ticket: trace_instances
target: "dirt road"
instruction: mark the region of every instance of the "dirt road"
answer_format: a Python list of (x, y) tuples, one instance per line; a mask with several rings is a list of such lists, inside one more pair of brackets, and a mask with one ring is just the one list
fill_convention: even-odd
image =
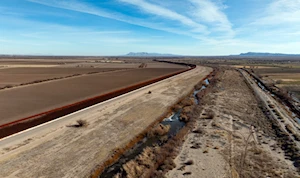
[[(280, 125), (282, 130), (286, 132), (289, 136), (297, 145), (299, 150), (300, 150), (300, 142), (295, 140), (294, 136), (291, 132), (297, 133), (300, 129), (299, 124), (291, 117), (291, 113), (285, 109), (283, 105), (273, 98), (271, 94), (265, 90), (264, 90), (258, 86), (248, 73), (242, 70), (240, 71), (253, 89), (254, 91), (260, 98), (264, 103), (264, 104), (268, 109), (273, 118), (277, 119), (277, 123)], [(290, 127), (291, 131), (287, 131), (287, 126)]]
[[(200, 67), (195, 68), (195, 69), (173, 77), (121, 96), (117, 98), (99, 104), (56, 120), (46, 125), (42, 125), (16, 135), (0, 140), (0, 177), (85, 177), (89, 175), (96, 165), (100, 164), (106, 160), (112, 154), (114, 149), (122, 147), (157, 119), (172, 105), (181, 97), (187, 94), (193, 89), (194, 85), (211, 72), (212, 68)], [(79, 128), (67, 126), (74, 125), (78, 119), (86, 120), (89, 125), (86, 127)], [(151, 94), (147, 93), (151, 90)]]
[(264, 177), (288, 177), (290, 178), (299, 176), (292, 162), (285, 155), (275, 137), (271, 124), (259, 107), (259, 104), (251, 90), (244, 81), (243, 77), (238, 71), (231, 69), (222, 69), (216, 76), (216, 83), (209, 94), (200, 101), (202, 112), (196, 120), (196, 126), (187, 137), (182, 147), (179, 151), (179, 155), (175, 158), (176, 168), (167, 173), (167, 177), (172, 178), (199, 178), (210, 178), (245, 177), (249, 178)]

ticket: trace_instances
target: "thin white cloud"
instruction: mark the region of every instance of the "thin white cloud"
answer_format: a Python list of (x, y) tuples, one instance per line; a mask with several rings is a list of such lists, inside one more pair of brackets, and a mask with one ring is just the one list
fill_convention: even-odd
[(27, 0), (27, 1), (44, 5), (52, 7), (60, 8), (69, 10), (76, 11), (84, 13), (91, 14), (108, 18), (112, 18), (117, 19), (119, 18), (113, 14), (106, 12), (105, 10), (93, 7), (77, 1), (50, 0)]
[(116, 20), (132, 24), (149, 28), (168, 32), (172, 33), (185, 35), (189, 36), (193, 36), (193, 34), (182, 31), (178, 29), (169, 27), (163, 24), (155, 23), (150, 22), (143, 19), (141, 19), (133, 17), (118, 13), (119, 12), (113, 12), (97, 7), (93, 7), (83, 3), (76, 1), (71, 1), (73, 2), (68, 1), (52, 0), (27, 0), (27, 1), (44, 5), (51, 7), (53, 7), (70, 10), (85, 13)]
[(185, 25), (192, 27), (193, 29), (197, 29), (197, 32), (206, 32), (206, 26), (202, 25), (187, 17), (169, 9), (150, 3), (143, 0), (118, 0), (122, 2), (123, 2), (136, 6), (145, 12), (149, 13), (153, 15), (158, 16), (169, 19), (170, 20), (175, 20)]
[[(98, 16), (112, 19), (144, 27), (163, 31), (192, 37), (201, 40), (205, 40), (210, 33), (216, 31), (226, 31), (226, 34), (219, 34), (216, 38), (222, 37), (225, 38), (231, 38), (234, 34), (231, 28), (231, 24), (229, 22), (227, 18), (215, 4), (211, 3), (205, 6), (199, 6), (197, 12), (203, 11), (215, 13), (213, 19), (208, 17), (206, 14), (204, 20), (209, 23), (211, 27), (209, 28), (205, 25), (192, 16), (190, 17), (177, 12), (174, 10), (168, 8), (151, 3), (144, 0), (116, 0), (116, 1), (132, 5), (132, 6), (141, 9), (140, 13), (144, 13), (152, 16), (157, 18), (145, 19), (131, 16), (110, 10), (92, 6), (78, 1), (74, 1), (46, 0), (28, 0), (28, 1), (48, 6), (80, 12), (94, 15)], [(189, 0), (185, 0), (183, 3), (190, 4)], [(182, 12), (188, 11), (184, 6)], [(180, 22), (175, 24), (174, 21)], [(213, 34), (209, 37), (212, 38)], [(169, 2), (173, 4), (173, 2)]]
[(100, 38), (89, 39), (86, 41), (84, 41), (84, 43), (91, 44), (99, 44), (99, 42), (107, 44), (113, 44), (111, 45), (122, 44), (143, 43), (151, 41), (150, 39), (137, 38), (123, 37), (102, 37)]
[(232, 25), (229, 21), (225, 13), (221, 11), (226, 7), (223, 5), (217, 4), (209, 0), (200, 0), (202, 1), (196, 0), (189, 0), (194, 6), (194, 7), (191, 11), (191, 15), (200, 21), (208, 23), (212, 25), (213, 26), (212, 30), (219, 31), (226, 31), (232, 33), (233, 33), (232, 26)]
[(250, 17), (253, 19), (247, 24), (245, 24), (235, 31), (241, 42), (241, 46), (246, 46), (242, 42), (249, 45), (249, 52), (252, 47), (252, 51), (259, 51), (263, 50), (267, 52), (297, 53), (296, 50), (298, 48), (297, 44), (299, 44), (300, 36), (299, 30), (300, 28), (300, 0), (274, 0), (269, 3), (265, 3), (263, 8), (259, 11), (262, 13)]
[[(2, 16), (0, 14), (0, 21), (6, 24), (12, 23), (17, 26), (12, 30), (6, 30), (0, 29), (0, 33), (7, 39), (0, 39), (0, 46), (4, 44), (20, 44), (18, 43), (27, 44), (45, 45), (48, 44), (65, 44), (69, 45), (75, 42), (79, 44), (85, 41), (89, 41), (94, 44), (100, 43), (111, 44), (139, 43), (142, 42), (149, 41), (149, 39), (134, 36), (132, 32), (127, 30), (100, 30), (96, 28), (86, 27), (76, 27), (44, 22), (37, 21), (21, 18)], [(54, 43), (53, 39), (59, 39)]]
[[(99, 31), (95, 30), (93, 31), (84, 29), (72, 28), (68, 28), (68, 30), (65, 29), (67, 28), (60, 29), (59, 26), (56, 26), (56, 31), (58, 31), (62, 34), (70, 36), (71, 35), (81, 36), (85, 36), (92, 35), (98, 37), (96, 36), (113, 35), (124, 34), (128, 34), (131, 32), (129, 31)], [(26, 37), (43, 39), (48, 38), (49, 35), (48, 34), (53, 32), (54, 31), (48, 32), (50, 31), (38, 31), (34, 32), (24, 32), (19, 35)], [(47, 24), (44, 28), (48, 26)], [(53, 26), (52, 24), (51, 26)]]
[[(265, 11), (263, 14), (263, 16), (256, 20), (253, 24), (256, 25), (275, 25), (290, 24), (299, 26), (300, 24), (300, 0), (276, 0), (271, 3), (267, 6)], [(281, 27), (284, 28), (284, 26)]]

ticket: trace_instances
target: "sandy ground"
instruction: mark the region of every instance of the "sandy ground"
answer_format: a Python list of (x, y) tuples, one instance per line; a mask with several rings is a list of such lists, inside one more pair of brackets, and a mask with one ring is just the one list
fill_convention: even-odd
[[(284, 152), (278, 145), (269, 122), (260, 109), (254, 96), (244, 81), (242, 76), (236, 70), (226, 70), (220, 76), (218, 82), (211, 93), (204, 97), (201, 102), (204, 104), (202, 113), (196, 123), (194, 130), (187, 137), (177, 157), (175, 158), (176, 168), (168, 172), (166, 176), (170, 178), (179, 177), (209, 178), (238, 177), (295, 177), (299, 176), (292, 162), (285, 157)], [(205, 119), (205, 115), (210, 111), (214, 111), (214, 115), (213, 119)], [(191, 161), (193, 164), (186, 164)]]
[[(198, 67), (195, 69), (149, 86), (139, 90), (97, 105), (83, 111), (72, 114), (63, 118), (16, 135), (0, 140), (0, 177), (84, 177), (89, 175), (96, 165), (101, 164), (112, 154), (112, 150), (118, 148), (127, 143), (163, 114), (169, 106), (173, 105), (180, 97), (186, 95), (191, 90), (195, 84), (212, 71), (210, 68)], [(88, 121), (88, 126), (82, 128), (66, 127), (75, 123), (79, 118)], [(149, 90), (152, 94), (147, 94)]]

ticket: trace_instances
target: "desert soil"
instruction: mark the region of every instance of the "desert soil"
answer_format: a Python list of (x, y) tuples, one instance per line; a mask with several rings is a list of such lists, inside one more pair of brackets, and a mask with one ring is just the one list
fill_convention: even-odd
[[(235, 70), (229, 69), (226, 69), (217, 76), (218, 80), (211, 93), (204, 97), (201, 102), (203, 109), (202, 113), (197, 120), (194, 130), (187, 137), (181, 149), (180, 147), (179, 155), (175, 158), (176, 168), (167, 173), (166, 177), (192, 177), (196, 178), (201, 177), (205, 178), (238, 177), (300, 177), (293, 164), (285, 155), (278, 143), (270, 122), (262, 112), (257, 101), (252, 92), (246, 84), (241, 74)], [(211, 118), (206, 115), (214, 111), (214, 117)]]
[[(188, 94), (198, 82), (211, 72), (212, 68), (198, 67), (195, 69), (184, 73), (122, 96), (97, 105), (76, 113), (54, 121), (14, 136), (0, 140), (0, 177), (87, 177), (96, 166), (100, 165), (112, 155), (114, 149), (122, 147), (165, 113), (169, 107), (176, 103), (178, 99)], [(88, 124), (86, 127), (79, 128), (71, 127), (79, 119), (85, 120)], [(147, 94), (149, 90), (152, 94)], [(152, 71), (147, 75), (151, 75)]]

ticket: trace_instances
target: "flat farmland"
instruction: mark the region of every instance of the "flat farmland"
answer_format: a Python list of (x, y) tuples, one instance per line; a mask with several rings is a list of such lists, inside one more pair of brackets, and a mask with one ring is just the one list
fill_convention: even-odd
[(299, 100), (300, 98), (300, 70), (299, 65), (289, 65), (291, 66), (286, 65), (282, 65), (282, 66), (266, 68), (257, 68), (253, 69), (255, 73), (256, 73), (267, 83), (275, 84), (278, 87), (284, 89), (288, 91)]
[(257, 68), (254, 68), (254, 71), (258, 73), (265, 74), (280, 73), (298, 73), (300, 72), (300, 68), (283, 67), (265, 67), (257, 66)]
[(7, 68), (0, 70), (0, 88), (7, 87), (11, 87), (20, 85), (24, 84), (42, 82), (40, 81), (59, 79), (67, 77), (80, 75), (85, 74), (95, 73), (106, 72), (116, 70), (120, 70), (120, 68), (71, 68), (49, 67), (18, 67), (16, 68)]
[(77, 63), (71, 63), (63, 65), (58, 66), (61, 67), (76, 67), (95, 68), (139, 68), (139, 66), (143, 63), (147, 64), (146, 68), (185, 68), (184, 66), (175, 64), (162, 63), (156, 62), (139, 60), (135, 61), (128, 62), (126, 61), (118, 61), (104, 62), (100, 62), (96, 60), (96, 61), (85, 62)]
[(144, 68), (142, 69), (132, 69), (123, 71), (115, 71), (81, 76), (59, 80), (55, 80), (48, 82), (2, 90), (0, 92), (0, 117), (1, 115), (0, 124), (4, 124), (10, 122), (39, 113), (53, 109), (96, 96), (112, 91), (128, 86), (155, 78), (182, 70), (182, 68)]

